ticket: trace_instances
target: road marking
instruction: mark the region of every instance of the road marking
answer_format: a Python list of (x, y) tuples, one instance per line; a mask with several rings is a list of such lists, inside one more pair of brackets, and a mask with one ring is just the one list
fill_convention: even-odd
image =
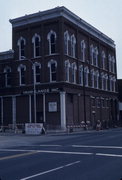
[(80, 161), (76, 161), (69, 164), (65, 164), (67, 165), (62, 166), (52, 169), (51, 169), (47, 171), (41, 172), (37, 174), (30, 176), (20, 179), (20, 180), (24, 180), (31, 179), (35, 177), (40, 176), (45, 174), (50, 173), (54, 171), (56, 171), (67, 167), (72, 166), (76, 164), (80, 163)]
[(61, 147), (63, 145), (49, 145), (43, 144), (38, 146), (45, 147)]
[(16, 158), (20, 157), (34, 154), (38, 153), (36, 150), (35, 152), (31, 152), (19, 154), (8, 156), (2, 157), (1, 156), (0, 161), (3, 160)]
[(14, 149), (0, 149), (0, 151), (14, 152), (25, 152), (23, 151), (28, 152), (32, 152), (45, 153), (59, 154), (66, 154), (79, 155), (92, 155), (93, 153), (79, 152), (64, 151), (54, 151), (40, 150), (28, 150)]
[(122, 157), (122, 155), (114, 154), (109, 154), (99, 153), (94, 154), (97, 156), (101, 156), (114, 157)]
[(120, 146), (96, 146), (82, 145), (72, 145), (72, 147), (77, 147), (81, 148), (79, 147), (84, 148), (99, 148), (112, 149), (122, 149), (122, 147)]

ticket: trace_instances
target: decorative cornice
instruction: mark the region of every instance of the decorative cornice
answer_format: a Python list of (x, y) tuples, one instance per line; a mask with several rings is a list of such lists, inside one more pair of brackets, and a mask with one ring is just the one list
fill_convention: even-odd
[(15, 19), (9, 20), (13, 27), (17, 27), (29, 24), (36, 22), (40, 22), (41, 21), (50, 19), (58, 17), (62, 17), (61, 16), (67, 19), (79, 27), (91, 34), (99, 39), (103, 41), (112, 47), (115, 48), (115, 45), (113, 40), (107, 36), (91, 25), (79, 17), (69, 10), (63, 6), (62, 7), (58, 7), (48, 10), (32, 14), (23, 16)]

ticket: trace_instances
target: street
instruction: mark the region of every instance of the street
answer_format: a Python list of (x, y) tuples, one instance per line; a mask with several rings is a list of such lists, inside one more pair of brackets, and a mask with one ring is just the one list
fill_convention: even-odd
[(122, 129), (112, 129), (114, 130), (97, 131), (93, 131), (77, 133), (39, 136), (35, 136), (17, 135), (10, 136), (0, 135), (0, 180), (56, 180), (121, 180), (122, 176)]

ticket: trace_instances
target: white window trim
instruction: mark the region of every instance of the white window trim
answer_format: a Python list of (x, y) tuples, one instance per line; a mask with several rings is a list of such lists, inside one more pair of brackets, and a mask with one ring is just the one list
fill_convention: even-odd
[(105, 71), (105, 60), (106, 56), (104, 51), (102, 51), (102, 67)]
[[(69, 60), (66, 60), (65, 63), (65, 71), (68, 71), (64, 73), (67, 74), (68, 80), (66, 77), (66, 82), (69, 82), (69, 72), (71, 65), (70, 67), (70, 63)], [(67, 68), (66, 69), (66, 67), (67, 67)]]
[(26, 66), (22, 64), (20, 64), (17, 70), (18, 70), (19, 74), (19, 85), (22, 86), (26, 84), (22, 84), (21, 79), (21, 68), (24, 68), (24, 71), (26, 71)]
[[(69, 55), (69, 41), (70, 39), (68, 31), (65, 31), (64, 34), (64, 46), (66, 49), (66, 55)], [(65, 40), (65, 38), (66, 38), (66, 39)]]
[(34, 74), (34, 67), (35, 69), (35, 77), (34, 78), (35, 84), (40, 84), (40, 82), (37, 82), (36, 79), (36, 66), (39, 66), (39, 69), (41, 69), (41, 64), (39, 62), (35, 62), (32, 67), (33, 71)]
[(81, 56), (83, 53), (83, 57), (82, 61), (85, 62), (85, 53), (86, 45), (84, 40), (82, 40), (81, 43)]
[(75, 49), (76, 43), (76, 39), (74, 34), (72, 34), (71, 37), (71, 55), (74, 59), (76, 55), (75, 54)]
[(57, 81), (53, 81), (52, 78), (51, 65), (51, 64), (55, 63), (56, 69), (57, 67), (57, 61), (52, 59), (48, 62), (48, 66), (50, 73), (50, 82), (55, 82)]
[(23, 40), (24, 41), (24, 45), (26, 45), (26, 41), (25, 38), (21, 37), (20, 37), (17, 43), (17, 44), (19, 47), (19, 60), (24, 60), (25, 58), (25, 56), (21, 56), (21, 41)]
[(47, 39), (49, 43), (49, 55), (51, 55), (55, 53), (51, 53), (51, 35), (53, 34), (55, 37), (55, 42), (57, 38), (56, 32), (52, 30), (51, 29), (47, 36)]
[(89, 85), (89, 80), (88, 76), (89, 72), (89, 68), (86, 66), (84, 69), (85, 75), (83, 76), (86, 76), (85, 80), (86, 78), (86, 82), (83, 82), (86, 84), (84, 84), (87, 88)]
[[(77, 67), (75, 62), (71, 64), (72, 71), (72, 75), (73, 79), (72, 78), (72, 83), (76, 84), (76, 73)], [(74, 77), (73, 78), (73, 76), (74, 76)]]
[(39, 43), (41, 41), (40, 34), (39, 36), (36, 32), (32, 38), (33, 47), (34, 57), (34, 58), (39, 57), (41, 56), (36, 56), (36, 51), (35, 40), (37, 36), (39, 39)]
[[(82, 87), (83, 85), (83, 65), (80, 65), (79, 68), (79, 83)], [(80, 81), (80, 79), (81, 79), (81, 80)]]
[(8, 73), (7, 75), (7, 70), (10, 70), (9, 74), (10, 72), (11, 74), (11, 67), (8, 66), (4, 68), (4, 73), (6, 73), (5, 76), (5, 87), (10, 87), (10, 85), (8, 85), (8, 75), (7, 77)]
[(95, 73), (93, 68), (91, 71), (91, 76), (92, 88), (96, 87), (95, 86)]

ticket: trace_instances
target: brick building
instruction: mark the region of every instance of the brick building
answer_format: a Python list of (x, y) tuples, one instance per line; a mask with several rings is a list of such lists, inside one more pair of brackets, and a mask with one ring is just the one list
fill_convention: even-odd
[(47, 128), (64, 129), (69, 125), (79, 125), (83, 122), (89, 123), (91, 127), (95, 126), (97, 120), (101, 121), (104, 126), (105, 122), (107, 125), (112, 126), (117, 122), (117, 107), (116, 70), (116, 53), (114, 41), (64, 7), (59, 7), (48, 10), (10, 20), (12, 27), (12, 50), (0, 53), (0, 120), (0, 124), (5, 126), (12, 123), (13, 127), (17, 124), (22, 124), (28, 122), (44, 122)]

